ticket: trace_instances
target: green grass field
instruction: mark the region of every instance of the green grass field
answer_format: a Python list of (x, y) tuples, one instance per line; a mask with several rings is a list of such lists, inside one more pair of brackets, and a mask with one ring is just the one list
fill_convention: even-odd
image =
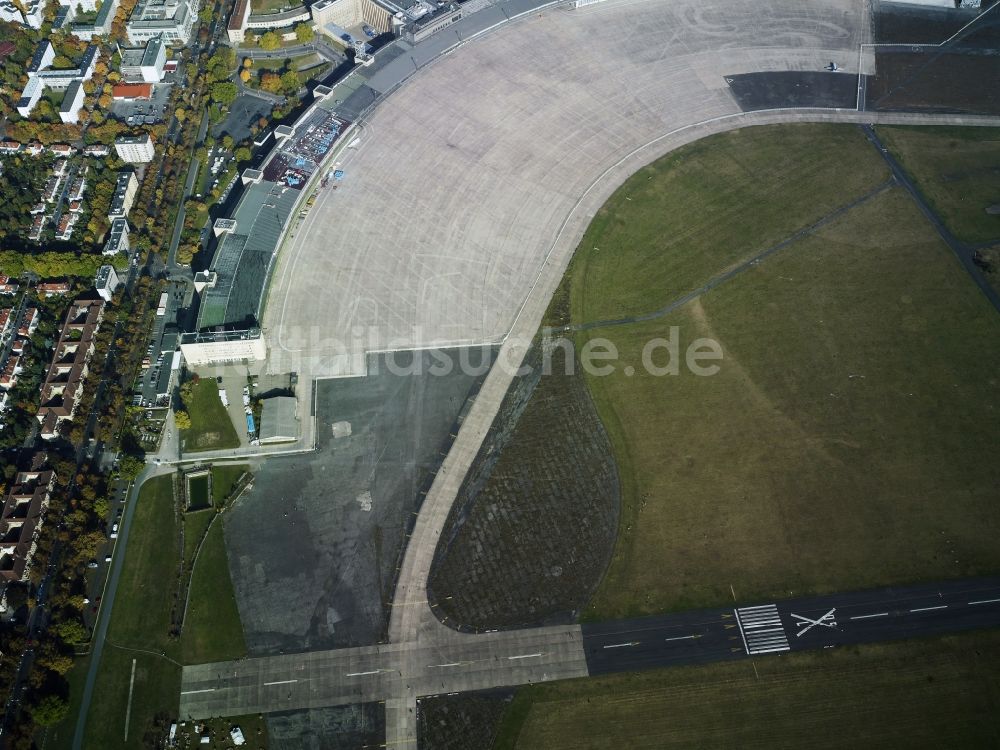
[[(125, 560), (86, 726), (85, 747), (116, 747), (141, 748), (151, 746), (147, 734), (166, 729), (170, 718), (176, 714), (180, 687), (179, 644), (170, 635), (170, 616), (177, 579), (178, 533), (171, 476), (150, 479), (143, 487), (135, 508)], [(133, 658), (136, 662), (128, 737), (125, 736), (125, 717), (128, 704)]]
[(581, 750), (589, 748), (733, 748), (771, 750), (778, 748), (985, 748), (1000, 745), (1000, 727), (994, 719), (1000, 711), (1000, 632), (990, 631), (940, 639), (791, 654), (778, 657), (545, 684), (520, 689), (502, 724), (495, 750)]
[(192, 575), (189, 607), (182, 636), (184, 662), (190, 664), (239, 658), (246, 655), (244, 636), (230, 577), (223, 534), (223, 518), (217, 518), (209, 530), (197, 559)]
[(237, 448), (240, 444), (238, 436), (227, 411), (220, 400), (217, 383), (212, 379), (202, 378), (193, 384), (192, 397), (188, 410), (192, 424), (191, 428), (182, 431), (184, 452), (194, 452)]
[[(171, 614), (179, 573), (179, 520), (174, 508), (171, 476), (150, 479), (142, 488), (131, 527), (125, 561), (87, 723), (85, 747), (152, 747), (164, 735), (170, 720), (177, 719), (181, 664), (235, 658), (245, 654), (244, 640), (225, 556), (221, 519), (215, 519), (192, 575), (189, 613), (181, 638), (171, 636)], [(234, 481), (248, 468), (244, 466), (214, 468), (213, 489), (224, 501)], [(124, 731), (133, 658), (136, 662), (128, 737)], [(209, 511), (186, 515), (205, 519), (205, 525), (215, 514)], [(191, 528), (186, 537), (198, 532)], [(185, 553), (193, 556), (193, 547)]]
[(611, 319), (654, 311), (740, 261), (749, 258), (888, 179), (889, 171), (873, 148), (852, 128), (822, 125), (786, 125), (777, 139), (772, 128), (753, 127), (703, 140), (670, 154), (637, 172), (600, 209), (581, 242), (571, 269), (574, 322)]
[[(620, 366), (608, 377), (587, 376), (589, 386), (613, 444), (623, 484), (623, 513), (615, 556), (586, 617), (601, 619), (732, 602), (731, 586), (741, 601), (981, 573), (1000, 569), (1000, 511), (995, 502), (1000, 470), (991, 452), (1000, 435), (991, 413), (998, 403), (999, 320), (901, 188), (883, 192), (664, 318), (581, 333), (579, 338), (608, 337), (620, 351)], [(850, 179), (869, 146), (856, 128), (793, 126), (794, 139), (782, 128), (754, 129), (753, 140), (719, 137), (695, 145), (698, 160), (688, 160), (685, 148), (666, 159), (688, 171), (684, 190), (666, 193), (647, 181), (658, 202), (612, 200), (615, 209), (604, 217), (599, 244), (585, 239), (570, 271), (573, 322), (593, 321), (624, 310), (653, 309), (682, 290), (697, 286), (777, 238), (716, 245), (697, 237), (671, 245), (656, 256), (664, 274), (608, 272), (611, 267), (640, 269), (629, 258), (649, 255), (635, 238), (665, 235), (691, 215), (710, 225), (714, 208), (698, 210), (698, 196), (716, 207), (717, 174), (754, 183), (767, 177), (751, 170), (738, 177), (729, 167), (749, 146), (768, 154), (767, 139), (784, 146), (789, 171), (823, 153), (826, 173), (805, 169), (817, 186), (799, 185), (798, 190), (817, 195), (827, 183), (840, 189), (830, 204), (846, 204), (883, 179), (877, 168), (867, 180)], [(689, 343), (702, 336), (718, 341), (725, 355), (718, 375), (699, 378), (682, 365), (679, 376), (652, 376), (642, 366), (642, 347), (653, 338), (668, 336), (677, 325), (681, 359)], [(727, 203), (713, 236), (732, 236), (789, 199), (780, 184), (755, 186), (757, 197), (739, 209)], [(663, 293), (675, 258), (684, 282)], [(806, 226), (820, 217), (798, 213)]]
[(879, 127), (878, 133), (911, 176), (921, 191), (956, 236), (966, 242), (977, 243), (1000, 241), (1000, 217), (986, 214), (985, 208), (1000, 203), (1000, 128), (957, 127), (926, 128), (910, 127)]

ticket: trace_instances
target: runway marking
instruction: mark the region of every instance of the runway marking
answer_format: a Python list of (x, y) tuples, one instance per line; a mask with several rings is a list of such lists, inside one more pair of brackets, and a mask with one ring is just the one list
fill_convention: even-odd
[(134, 682), (137, 660), (133, 657), (132, 664), (129, 692), (124, 729), (124, 738), (127, 742), (130, 719), (131, 707), (133, 694)]
[(778, 610), (775, 604), (741, 608), (734, 610), (747, 655), (772, 653), (790, 650)]
[(450, 667), (461, 666), (461, 662), (454, 662), (452, 663), (441, 664), (433, 665), (428, 665), (428, 668), (443, 668)]
[(623, 643), (616, 644), (612, 644), (603, 646), (603, 649), (629, 647), (639, 644), (641, 642), (635, 641)]
[(698, 635), (689, 635), (687, 636), (667, 638), (663, 640), (666, 642), (674, 641), (695, 639), (701, 636)]
[(371, 671), (360, 672), (352, 673), (348, 673), (344, 676), (350, 677), (363, 676), (378, 674), (380, 670), (373, 670)]
[(832, 628), (836, 628), (837, 624), (834, 615), (836, 608), (832, 608), (818, 619), (815, 619), (792, 613), (792, 617), (798, 621), (798, 625), (804, 625), (804, 627), (796, 633), (796, 637), (800, 637), (816, 626), (820, 626)]
[(910, 609), (909, 611), (912, 613), (928, 611), (944, 609), (949, 605), (938, 605), (940, 606), (927, 607)]
[(967, 602), (970, 605), (974, 605), (994, 603), (1000, 602), (1000, 598), (995, 599), (981, 600)]
[(848, 619), (854, 620), (858, 620), (888, 616), (890, 614), (887, 612), (883, 612), (882, 613), (878, 613), (863, 615), (853, 616)]
[(290, 680), (267, 682), (263, 683), (264, 686), (270, 686), (296, 683), (299, 681), (296, 679), (290, 679)]
[(509, 660), (516, 660), (528, 658), (532, 658), (541, 657), (543, 653), (536, 653), (532, 654), (527, 654), (511, 656), (506, 657)]
[(187, 695), (204, 693), (216, 691), (214, 687), (209, 689), (204, 689), (183, 691), (179, 694), (183, 695)]

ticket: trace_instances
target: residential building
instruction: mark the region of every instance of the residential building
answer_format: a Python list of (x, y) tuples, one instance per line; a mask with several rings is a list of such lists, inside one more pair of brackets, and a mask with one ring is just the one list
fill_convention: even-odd
[(119, 158), (130, 163), (149, 163), (153, 158), (155, 153), (153, 140), (149, 134), (144, 134), (140, 136), (127, 136), (116, 139), (115, 148)]
[(74, 153), (75, 149), (68, 144), (52, 144), (48, 146), (49, 152), (56, 156), (65, 157), (69, 157)]
[(18, 330), (18, 336), (27, 338), (34, 334), (39, 322), (39, 313), (37, 308), (30, 307), (25, 309), (22, 315), (21, 324)]
[(22, 372), (21, 357), (15, 354), (11, 354), (7, 359), (0, 373), (0, 389), (9, 390), (15, 387), (18, 379), (18, 375)]
[[(117, 11), (120, 0), (103, 0), (92, 23), (73, 23), (70, 27), (70, 33), (79, 38), (91, 40), (95, 37), (109, 35)], [(77, 3), (73, 0), (59, 0), (61, 5), (68, 9), (64, 22), (72, 19)], [(93, 8), (97, 6), (95, 0), (85, 0), (84, 7), (86, 8), (88, 3)]]
[(16, 141), (8, 141), (10, 140), (0, 142), (0, 153), (7, 154), (15, 154), (21, 151), (21, 144)]
[(54, 296), (60, 296), (68, 294), (72, 288), (69, 282), (48, 282), (46, 283), (41, 283), (36, 286), (36, 292), (46, 298), (50, 298)]
[(187, 44), (199, 9), (197, 0), (139, 0), (126, 24), (126, 29), (130, 45), (139, 46), (156, 37), (161, 37), (164, 42), (172, 44)]
[(66, 196), (68, 200), (72, 202), (81, 200), (86, 188), (86, 181), (84, 177), (77, 177), (72, 182)]
[(245, 32), (250, 14), (250, 0), (236, 0), (233, 11), (230, 17), (227, 27), (227, 35), (231, 44), (242, 44), (245, 40)]
[(0, 21), (20, 24), (33, 29), (40, 29), (43, 21), (43, 15), (44, 3), (40, 0), (0, 0)]
[(15, 294), (19, 287), (18, 283), (10, 278), (9, 276), (4, 275), (0, 275), (0, 294), (6, 295)]
[(118, 172), (115, 189), (111, 199), (108, 215), (108, 219), (113, 222), (117, 218), (128, 216), (138, 190), (138, 181), (133, 170)]
[(99, 144), (86, 146), (83, 150), (83, 155), (90, 157), (107, 157), (110, 153), (110, 149), (107, 145)]
[(0, 340), (4, 340), (13, 329), (12, 308), (2, 308), (0, 311)]
[(100, 49), (95, 45), (88, 46), (83, 55), (77, 68), (52, 70), (48, 68), (55, 60), (54, 49), (50, 41), (45, 40), (37, 47), (27, 71), (28, 79), (17, 105), (18, 112), (24, 117), (28, 117), (46, 89), (65, 91), (64, 102), (66, 109), (65, 113), (60, 108), (60, 115), (64, 122), (76, 122), (76, 119), (65, 119), (78, 117), (78, 113), (83, 97), (82, 83), (90, 79), (93, 75)]
[(130, 250), (129, 237), (129, 229), (127, 219), (123, 217), (119, 217), (112, 220), (111, 227), (108, 238), (101, 253), (106, 256), (112, 256), (121, 253), (127, 254)]
[(71, 306), (59, 337), (51, 363), (41, 390), (41, 404), (36, 416), (41, 424), (40, 434), (43, 439), (50, 440), (58, 436), (58, 429), (60, 424), (73, 418), (84, 389), (90, 358), (94, 352), (96, 334), (101, 324), (105, 302), (101, 299), (93, 300), (77, 300)]
[(45, 464), (45, 453), (36, 454), (30, 470), (18, 472), (6, 496), (0, 518), (0, 577), (8, 581), (21, 581), (27, 578), (39, 531), (55, 485), (56, 475), (52, 470), (42, 470)]
[(98, 293), (106, 302), (110, 302), (115, 292), (121, 283), (117, 274), (113, 266), (109, 265), (102, 265), (98, 271), (95, 280), (95, 287)]
[(79, 113), (84, 103), (85, 94), (82, 80), (77, 79), (72, 82), (66, 90), (63, 100), (60, 105), (59, 114), (61, 121), (68, 124), (75, 124), (79, 122)]

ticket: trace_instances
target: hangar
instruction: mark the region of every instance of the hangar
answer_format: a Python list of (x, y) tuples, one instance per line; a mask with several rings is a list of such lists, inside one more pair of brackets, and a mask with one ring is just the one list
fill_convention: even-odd
[(276, 396), (263, 400), (259, 438), (260, 444), (269, 444), (294, 441), (298, 439), (297, 398), (289, 396)]

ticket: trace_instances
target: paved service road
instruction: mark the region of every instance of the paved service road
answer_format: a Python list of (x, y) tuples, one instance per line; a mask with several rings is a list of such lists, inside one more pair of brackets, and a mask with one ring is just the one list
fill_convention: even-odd
[(771, 655), (798, 650), (811, 650), (1000, 626), (1000, 581), (1000, 577), (896, 587), (688, 612), (590, 625), (545, 628), (467, 635), (444, 630), (436, 639), (191, 666), (183, 670), (180, 716), (200, 718), (347, 704), (473, 690), (592, 675)]

